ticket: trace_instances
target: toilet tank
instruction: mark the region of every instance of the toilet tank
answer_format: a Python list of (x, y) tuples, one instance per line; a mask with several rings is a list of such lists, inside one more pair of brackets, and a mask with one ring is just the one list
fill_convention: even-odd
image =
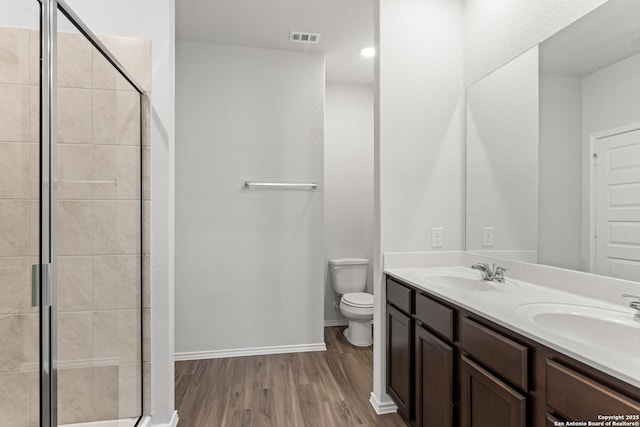
[(340, 295), (356, 292), (363, 292), (366, 288), (366, 284), (367, 268), (369, 260), (360, 258), (344, 258), (329, 260), (329, 264), (332, 283), (334, 291)]

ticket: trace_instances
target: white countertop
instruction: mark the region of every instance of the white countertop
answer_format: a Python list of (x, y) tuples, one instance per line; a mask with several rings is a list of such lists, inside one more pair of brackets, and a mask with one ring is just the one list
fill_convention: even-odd
[[(622, 348), (627, 348), (624, 343), (629, 342), (629, 352), (612, 350), (606, 343), (598, 347), (580, 342), (562, 335), (562, 331), (543, 328), (521, 314), (520, 305), (536, 303), (567, 304), (585, 306), (617, 311), (628, 315), (631, 320), (636, 310), (585, 296), (510, 278), (507, 272), (507, 281), (504, 285), (496, 282), (485, 282), (495, 288), (489, 291), (468, 290), (452, 287), (444, 287), (430, 282), (429, 275), (450, 272), (456, 274), (481, 276), (479, 272), (463, 266), (429, 268), (388, 268), (383, 271), (389, 275), (470, 311), (548, 347), (604, 372), (636, 387), (640, 388), (640, 354), (636, 351), (640, 344), (640, 322), (633, 322), (638, 324), (638, 328), (633, 327), (633, 336), (624, 336), (624, 333), (610, 338), (622, 343)], [(584, 333), (590, 333), (586, 324)]]

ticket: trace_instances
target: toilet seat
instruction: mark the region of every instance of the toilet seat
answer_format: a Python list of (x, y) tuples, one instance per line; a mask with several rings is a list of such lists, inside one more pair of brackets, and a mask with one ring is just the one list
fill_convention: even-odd
[(341, 303), (348, 306), (356, 308), (374, 308), (374, 299), (373, 295), (368, 293), (362, 292), (357, 292), (355, 293), (348, 293), (342, 296)]

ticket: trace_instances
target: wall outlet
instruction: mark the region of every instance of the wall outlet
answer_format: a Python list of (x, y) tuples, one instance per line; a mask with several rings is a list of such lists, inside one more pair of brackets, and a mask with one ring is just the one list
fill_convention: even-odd
[(444, 239), (443, 238), (443, 227), (433, 227), (431, 231), (431, 233), (432, 245), (431, 243), (432, 248), (442, 248)]
[(493, 227), (483, 227), (482, 232), (482, 246), (485, 247), (493, 247), (494, 245), (494, 231)]

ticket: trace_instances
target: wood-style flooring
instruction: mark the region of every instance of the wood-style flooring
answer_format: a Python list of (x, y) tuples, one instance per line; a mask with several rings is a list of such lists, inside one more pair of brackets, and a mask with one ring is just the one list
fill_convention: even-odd
[(368, 402), (372, 386), (372, 347), (358, 348), (350, 345), (342, 335), (343, 327), (325, 328), (326, 352), (315, 352), (176, 362), (176, 403), (182, 427), (252, 427), (256, 426), (289, 427), (377, 426), (392, 427), (406, 427), (398, 414), (378, 416)]

